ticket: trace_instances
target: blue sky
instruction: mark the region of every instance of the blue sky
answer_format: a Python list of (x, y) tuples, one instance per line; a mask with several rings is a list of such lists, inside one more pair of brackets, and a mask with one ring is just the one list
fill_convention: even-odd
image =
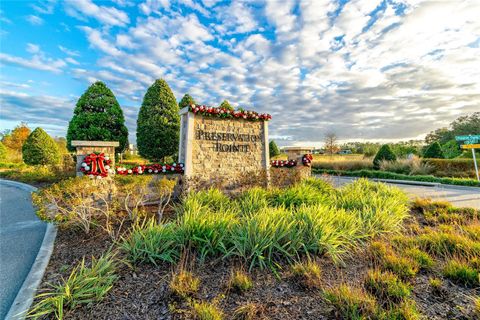
[(12, 128), (23, 120), (32, 127), (41, 126), (54, 136), (64, 136), (77, 99), (93, 80), (102, 80), (113, 90), (125, 113), (131, 141), (135, 141), (135, 126), (138, 110), (147, 87), (157, 78), (167, 79), (178, 101), (187, 92), (199, 103), (217, 106), (224, 98), (238, 106), (272, 114), (269, 134), (283, 145), (298, 144), (320, 144), (326, 132), (333, 131), (343, 140), (389, 140), (419, 138), (429, 131), (446, 125), (460, 115), (480, 110), (480, 1), (364, 0), (258, 1), (174, 0), (53, 1), (0, 1), (0, 7), (0, 129)]

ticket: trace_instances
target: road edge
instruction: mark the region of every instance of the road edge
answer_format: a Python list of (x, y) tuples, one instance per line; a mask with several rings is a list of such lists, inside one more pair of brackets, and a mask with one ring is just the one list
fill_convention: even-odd
[[(35, 293), (41, 282), (52, 253), (57, 232), (57, 227), (49, 222), (46, 228), (45, 234), (34, 262), (29, 272), (15, 298), (4, 320), (18, 320), (25, 319), (27, 313), (34, 299)], [(37, 188), (27, 184), (10, 180), (0, 179), (2, 183), (18, 187), (26, 191), (35, 192)]]

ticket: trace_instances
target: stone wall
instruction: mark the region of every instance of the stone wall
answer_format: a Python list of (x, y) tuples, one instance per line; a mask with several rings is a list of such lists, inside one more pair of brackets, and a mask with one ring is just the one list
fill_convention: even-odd
[(268, 176), (269, 159), (268, 154), (268, 123), (263, 121), (250, 121), (242, 119), (223, 119), (215, 117), (207, 117), (189, 112), (183, 112), (181, 120), (181, 124), (179, 161), (185, 163), (185, 175), (188, 180), (204, 187), (215, 186), (224, 189), (235, 189), (242, 185), (248, 184), (247, 180), (252, 177), (264, 176), (262, 183), (266, 183)]

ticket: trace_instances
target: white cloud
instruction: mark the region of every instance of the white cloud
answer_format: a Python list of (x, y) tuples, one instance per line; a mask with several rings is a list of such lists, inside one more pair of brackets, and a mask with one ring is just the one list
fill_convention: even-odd
[(30, 15), (26, 17), (26, 19), (31, 25), (38, 26), (42, 25), (44, 22), (45, 21), (41, 18), (37, 16), (33, 15)]
[(129, 24), (130, 20), (128, 16), (125, 12), (113, 7), (107, 6), (99, 6), (94, 3), (90, 0), (77, 0), (75, 1), (68, 1), (65, 3), (65, 7), (67, 14), (80, 19), (87, 17), (89, 18), (93, 18), (102, 23), (108, 26), (124, 26)]
[(30, 43), (28, 43), (27, 46), (27, 52), (34, 54), (40, 52), (40, 48), (39, 45), (34, 44)]
[(63, 46), (59, 45), (58, 47), (60, 50), (61, 51), (66, 54), (70, 56), (74, 56), (76, 57), (80, 56), (80, 53), (78, 51), (72, 50), (69, 49)]
[(115, 45), (104, 38), (100, 31), (97, 30), (89, 27), (84, 26), (79, 28), (84, 31), (87, 35), (87, 37), (91, 46), (100, 50), (108, 54), (113, 56), (117, 56), (121, 55), (121, 51), (116, 48)]
[(7, 64), (16, 65), (27, 68), (53, 72), (56, 73), (60, 73), (66, 65), (64, 61), (60, 59), (54, 59), (45, 57), (43, 54), (37, 54), (33, 55), (31, 59), (27, 59), (3, 53), (0, 53), (0, 62), (7, 63)]

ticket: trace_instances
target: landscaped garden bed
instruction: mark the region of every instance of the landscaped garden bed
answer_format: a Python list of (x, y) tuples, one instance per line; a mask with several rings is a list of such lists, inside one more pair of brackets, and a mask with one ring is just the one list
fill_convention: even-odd
[[(133, 210), (139, 199), (128, 199), (129, 209), (116, 203), (107, 217), (105, 206), (89, 221), (90, 227), (86, 233), (84, 219), (76, 220), (74, 210), (67, 216), (41, 210), (41, 217), (57, 220), (60, 226), (53, 254), (42, 284), (42, 292), (66, 292), (64, 282), (72, 285), (68, 294), (57, 295), (39, 311), (54, 312), (54, 301), (63, 301), (65, 319), (361, 319), (418, 319), (422, 316), (433, 319), (474, 319), (479, 311), (480, 233), (478, 224), (480, 213), (472, 209), (455, 209), (446, 204), (420, 200), (412, 204), (399, 189), (363, 180), (358, 181), (337, 190), (321, 180), (308, 180), (289, 188), (267, 190), (256, 187), (231, 198), (214, 189), (186, 196), (169, 209), (157, 207), (165, 201), (148, 206), (139, 205)], [(148, 187), (149, 177), (117, 177), (113, 200), (124, 199), (129, 190)], [(48, 194), (41, 192), (35, 202), (42, 207)], [(57, 289), (52, 291), (48, 283), (58, 285)], [(102, 183), (82, 179), (80, 183)], [(58, 206), (67, 206), (73, 203), (65, 201)], [(165, 190), (158, 186), (154, 190)]]

